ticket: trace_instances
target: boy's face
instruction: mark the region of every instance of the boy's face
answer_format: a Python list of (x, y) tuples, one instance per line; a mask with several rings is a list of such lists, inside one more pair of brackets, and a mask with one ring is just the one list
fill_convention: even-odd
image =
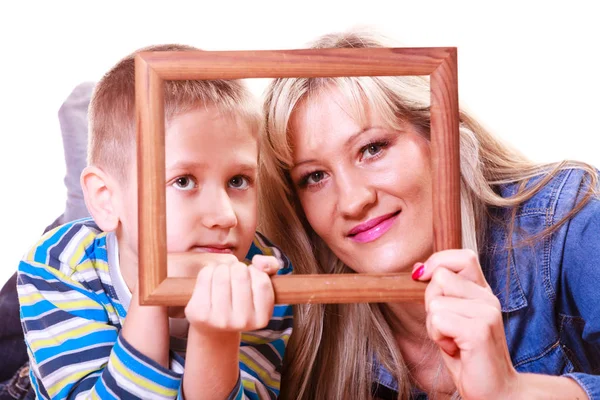
[(230, 253), (243, 260), (253, 240), (257, 222), (257, 139), (249, 124), (240, 117), (222, 114), (216, 107), (205, 107), (176, 116), (167, 123), (165, 142), (166, 176), (167, 252), (201, 252)]
[[(167, 252), (200, 252), (231, 253), (243, 261), (253, 240), (257, 222), (257, 190), (256, 186), (258, 149), (256, 134), (247, 122), (240, 117), (225, 115), (213, 107), (205, 107), (178, 115), (167, 122), (165, 135)], [(126, 210), (122, 214), (128, 221), (121, 220), (123, 228), (121, 236), (125, 243), (120, 243), (122, 258), (126, 250), (122, 245), (127, 246), (134, 258), (137, 253), (137, 234), (127, 238), (125, 225), (134, 228), (137, 224), (137, 197), (134, 184), (129, 186), (125, 201)], [(131, 175), (137, 175), (134, 169)]]

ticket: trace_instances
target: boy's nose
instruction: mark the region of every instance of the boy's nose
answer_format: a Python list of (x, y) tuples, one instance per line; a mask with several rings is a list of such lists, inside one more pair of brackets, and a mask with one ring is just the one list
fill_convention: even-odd
[(211, 229), (218, 228), (234, 228), (237, 224), (237, 218), (228, 195), (219, 191), (211, 196), (208, 196), (200, 207), (202, 207), (200, 212), (203, 214), (202, 221), (204, 226)]

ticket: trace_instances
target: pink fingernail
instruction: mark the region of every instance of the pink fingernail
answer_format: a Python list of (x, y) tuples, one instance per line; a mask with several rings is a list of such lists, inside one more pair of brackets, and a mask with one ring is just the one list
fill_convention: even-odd
[(424, 271), (424, 267), (425, 267), (423, 263), (416, 263), (415, 266), (417, 269), (414, 270), (412, 274), (412, 278), (413, 280), (417, 280), (423, 275)]

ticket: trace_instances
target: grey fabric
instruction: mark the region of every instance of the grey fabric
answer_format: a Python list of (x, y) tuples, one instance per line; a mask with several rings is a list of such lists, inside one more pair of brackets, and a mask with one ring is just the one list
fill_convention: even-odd
[(62, 136), (66, 169), (66, 174), (64, 181), (67, 191), (67, 199), (64, 213), (59, 222), (63, 224), (77, 219), (90, 216), (86, 208), (80, 183), (80, 175), (87, 162), (88, 130), (88, 107), (95, 84), (91, 82), (84, 82), (75, 87), (61, 107), (58, 113)]

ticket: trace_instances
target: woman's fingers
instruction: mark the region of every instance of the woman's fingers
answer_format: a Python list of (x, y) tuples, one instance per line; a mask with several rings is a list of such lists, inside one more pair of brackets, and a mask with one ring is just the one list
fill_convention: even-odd
[(443, 268), (437, 268), (432, 275), (431, 279), (425, 291), (425, 303), (426, 309), (428, 312), (431, 300), (437, 297), (445, 296), (452, 297), (470, 299), (479, 299), (493, 305), (499, 310), (500, 306), (498, 300), (493, 294), (487, 285), (485, 287), (475, 283), (462, 276)]
[(474, 350), (488, 346), (491, 341), (497, 340), (498, 332), (503, 333), (501, 312), (494, 306), (484, 301), (445, 297), (438, 297), (431, 301), (427, 317), (427, 329), (431, 339), (437, 343), (449, 356), (455, 356), (458, 350)]
[(422, 281), (427, 281), (431, 279), (435, 271), (440, 268), (444, 268), (456, 273), (481, 286), (486, 287), (488, 286), (480, 266), (478, 256), (475, 252), (467, 249), (461, 249), (459, 250), (447, 250), (434, 253), (424, 264), (417, 264), (413, 269), (413, 278)]

